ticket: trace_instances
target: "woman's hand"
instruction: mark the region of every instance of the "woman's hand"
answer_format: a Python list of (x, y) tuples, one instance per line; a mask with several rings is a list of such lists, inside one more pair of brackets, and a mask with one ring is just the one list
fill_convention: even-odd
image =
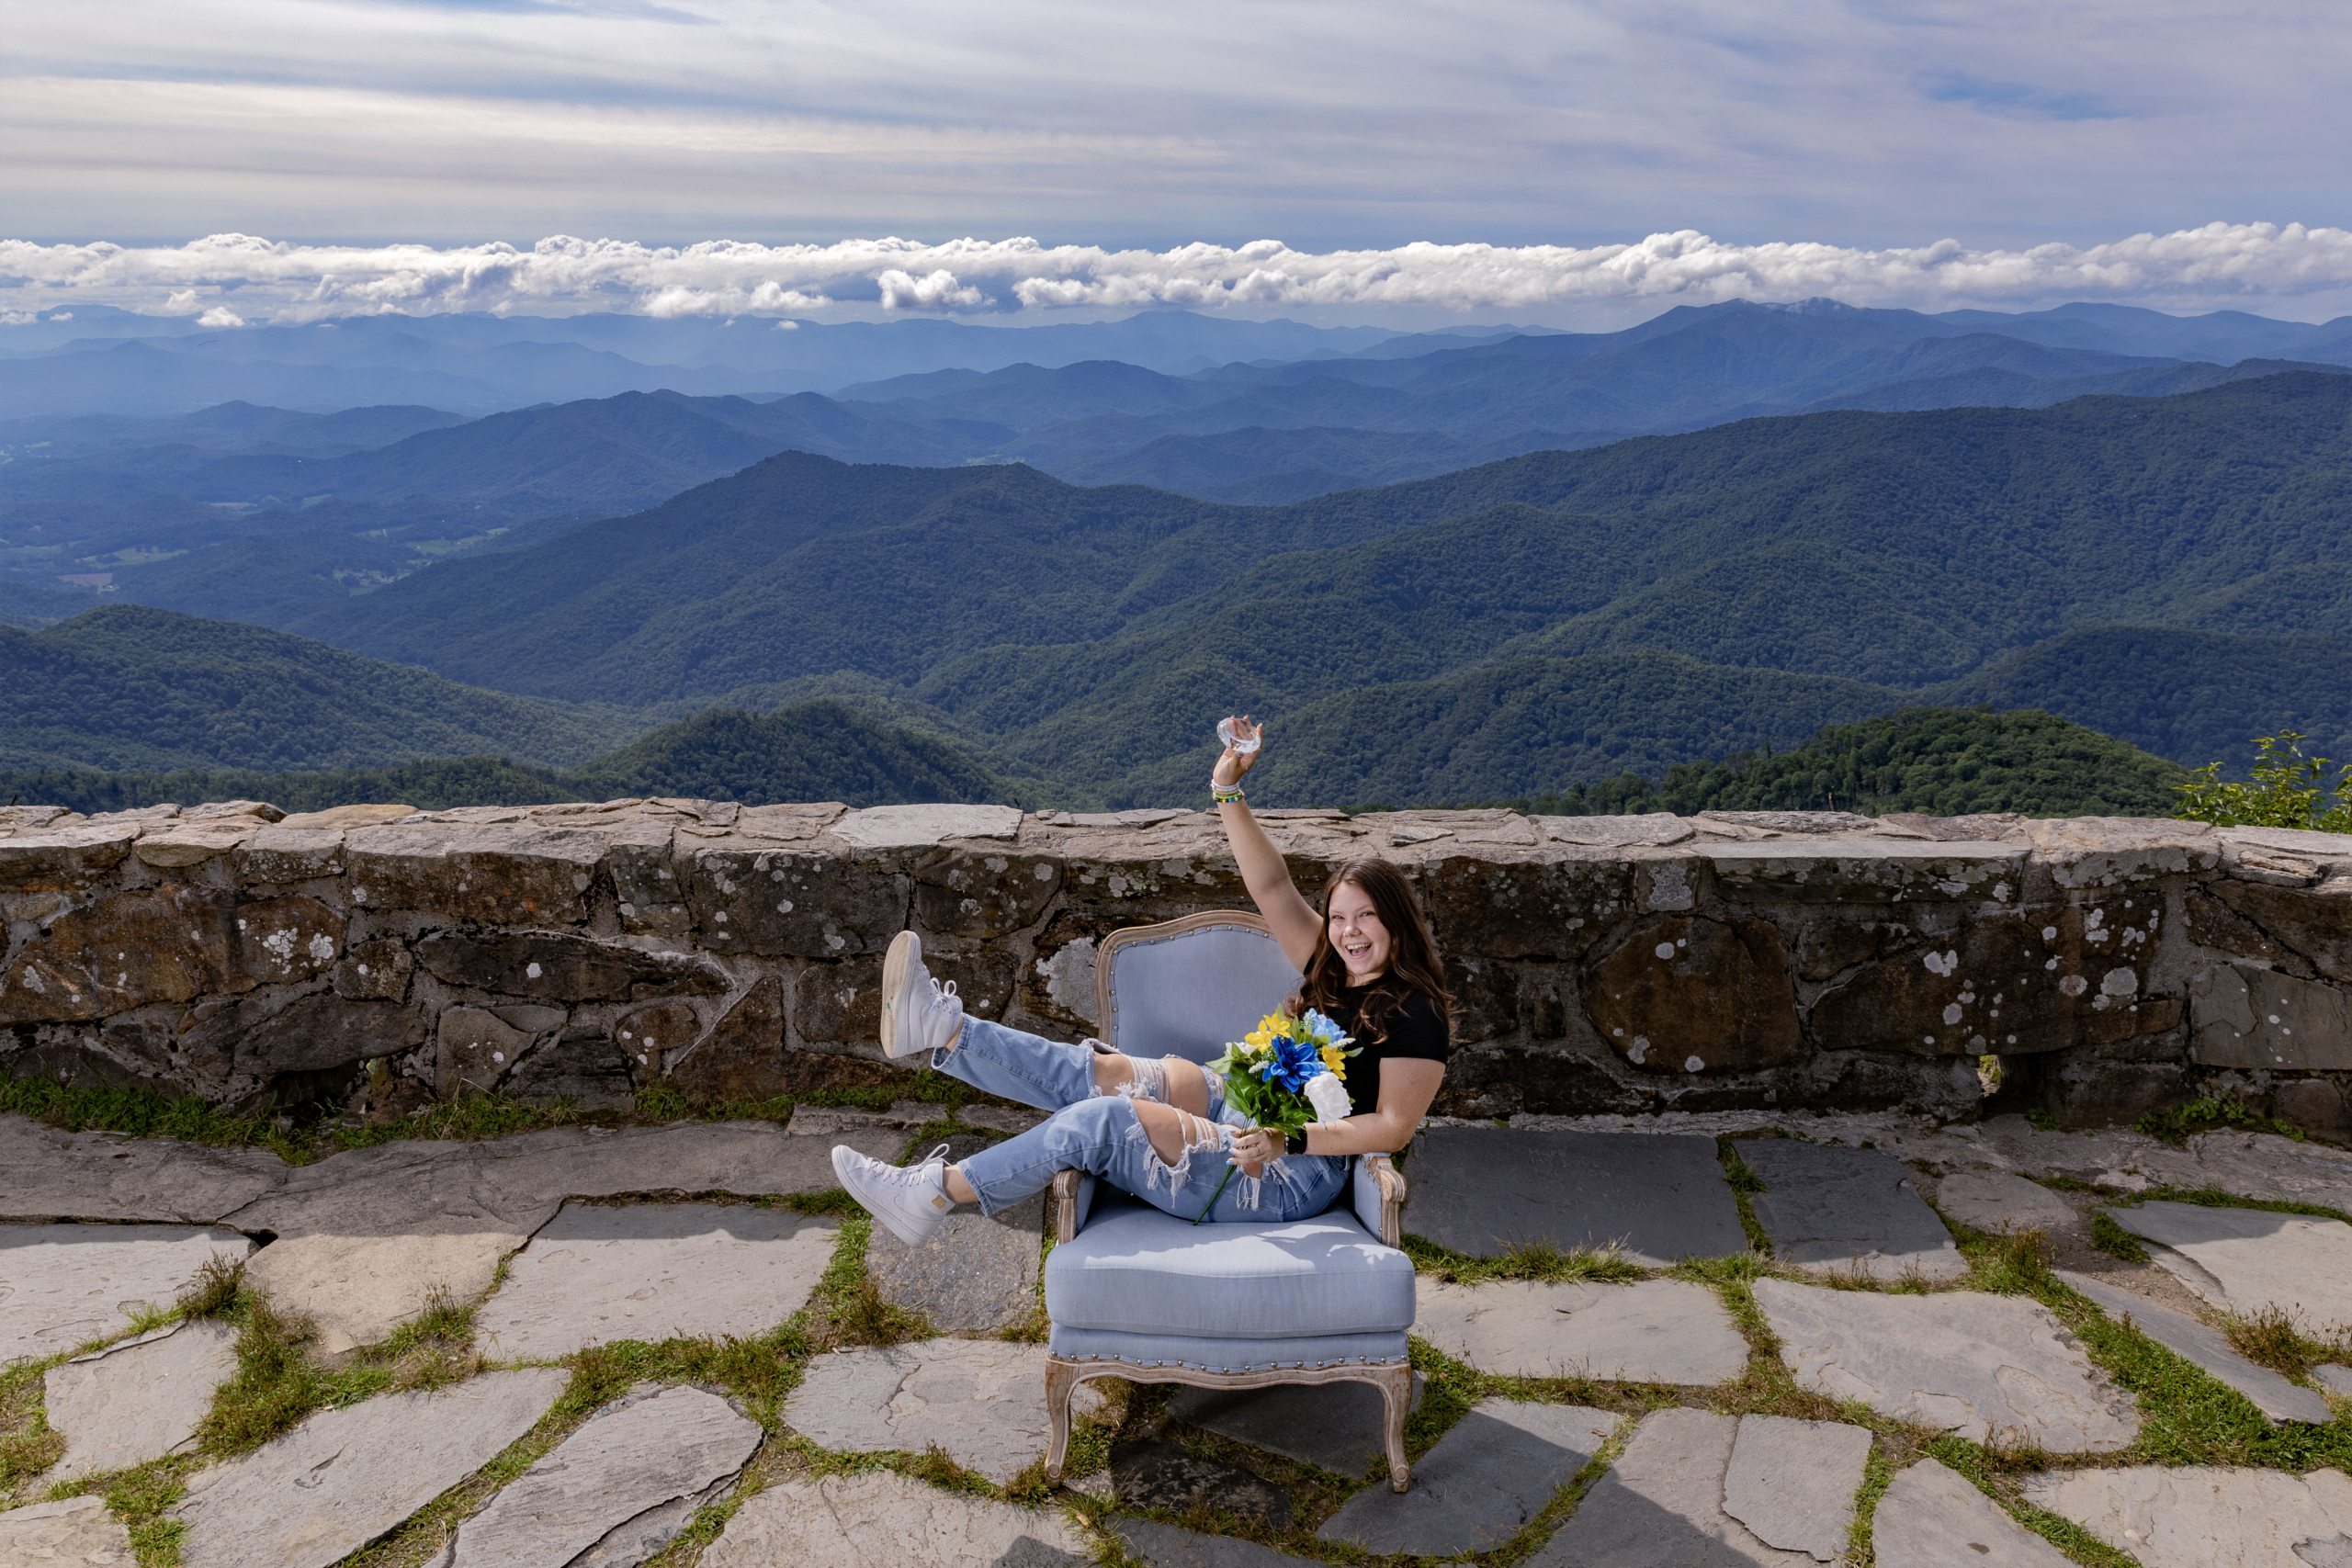
[(1255, 764), (1262, 751), (1263, 724), (1252, 724), (1245, 716), (1236, 717), (1229, 721), (1236, 729), (1260, 740), (1260, 746), (1244, 754), (1227, 744), (1213, 769), (1213, 781), (1218, 785), (1228, 788), (1238, 783), (1241, 777)]
[(1262, 1176), (1266, 1164), (1285, 1152), (1284, 1134), (1278, 1128), (1253, 1128), (1237, 1134), (1232, 1144), (1231, 1157), (1245, 1176), (1254, 1179)]

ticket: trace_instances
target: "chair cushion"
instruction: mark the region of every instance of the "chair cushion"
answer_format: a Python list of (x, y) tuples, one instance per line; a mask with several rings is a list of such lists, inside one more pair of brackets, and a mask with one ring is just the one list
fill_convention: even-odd
[(1408, 1358), (1408, 1336), (1402, 1332), (1272, 1339), (1237, 1339), (1127, 1334), (1056, 1325), (1050, 1333), (1048, 1348), (1053, 1354), (1079, 1360), (1112, 1359), (1142, 1371), (1178, 1367), (1205, 1371), (1233, 1373), (1322, 1369), (1340, 1366), (1384, 1366), (1404, 1361)]
[(1046, 1312), (1055, 1326), (1206, 1338), (1290, 1339), (1339, 1335), (1405, 1332), (1415, 1317), (1414, 1273), (1407, 1255), (1381, 1244), (1345, 1209), (1292, 1222), (1192, 1224), (1131, 1200), (1122, 1201), (1106, 1192), (1080, 1235), (1049, 1253), (1046, 1272)]

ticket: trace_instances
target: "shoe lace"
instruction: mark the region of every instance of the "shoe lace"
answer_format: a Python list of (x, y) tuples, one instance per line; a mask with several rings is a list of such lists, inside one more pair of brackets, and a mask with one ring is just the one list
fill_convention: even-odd
[(952, 979), (944, 982), (933, 978), (931, 982), (933, 993), (930, 1005), (934, 1009), (951, 1006), (960, 1010), (963, 1006), (957, 989), (957, 982)]
[(944, 1161), (950, 1151), (950, 1145), (944, 1141), (933, 1147), (912, 1168), (920, 1170), (936, 1161)]

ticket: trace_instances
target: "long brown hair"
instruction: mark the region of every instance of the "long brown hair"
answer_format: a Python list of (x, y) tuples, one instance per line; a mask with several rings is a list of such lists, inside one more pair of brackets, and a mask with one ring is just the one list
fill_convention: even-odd
[(1306, 966), (1300, 989), (1289, 998), (1285, 1008), (1295, 1018), (1310, 1008), (1330, 1012), (1348, 976), (1344, 962), (1329, 939), (1330, 902), (1341, 886), (1352, 884), (1365, 894), (1388, 933), (1392, 946), (1387, 965), (1363, 999), (1355, 1028), (1359, 1039), (1367, 1044), (1385, 1040), (1388, 1023), (1415, 991), (1430, 998), (1442, 1016), (1451, 1010), (1451, 998), (1433, 932), (1418, 895), (1402, 872), (1390, 861), (1376, 856), (1348, 860), (1332, 872), (1317, 901), (1321, 919), (1313, 954)]

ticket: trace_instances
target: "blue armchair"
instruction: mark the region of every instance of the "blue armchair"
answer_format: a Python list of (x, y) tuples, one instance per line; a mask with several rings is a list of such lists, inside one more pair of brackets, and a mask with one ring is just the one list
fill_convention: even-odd
[[(1069, 1170), (1056, 1177), (1050, 1201), (1057, 1244), (1047, 1258), (1044, 1286), (1050, 1329), (1046, 1393), (1050, 1422), (1047, 1481), (1058, 1483), (1065, 1465), (1072, 1397), (1080, 1382), (1104, 1376), (1226, 1389), (1355, 1381), (1375, 1384), (1384, 1394), (1385, 1447), (1392, 1487), (1402, 1493), (1410, 1481), (1402, 1438), (1412, 1384), (1407, 1335), (1415, 1316), (1414, 1269), (1398, 1247), (1406, 1184), (1386, 1155), (1357, 1157), (1348, 1204), (1311, 1219), (1286, 1223), (1188, 1223)], [(1096, 993), (1102, 1043), (1111, 1049), (1207, 1062), (1282, 1002), (1300, 978), (1261, 919), (1220, 910), (1112, 932), (1097, 953)]]

